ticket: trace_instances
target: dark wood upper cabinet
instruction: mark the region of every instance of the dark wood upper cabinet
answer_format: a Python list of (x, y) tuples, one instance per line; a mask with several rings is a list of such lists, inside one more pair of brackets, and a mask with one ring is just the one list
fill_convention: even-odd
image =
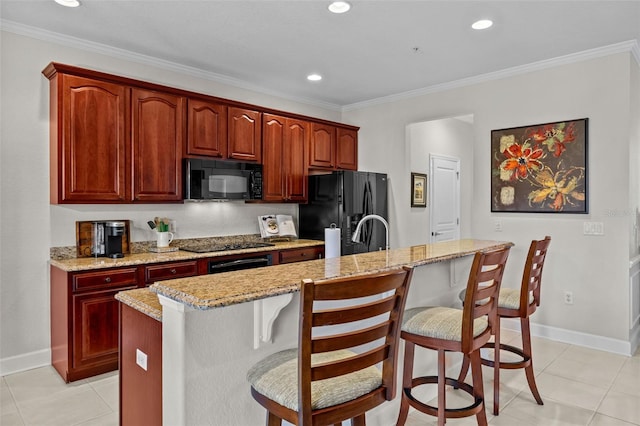
[(60, 74), (56, 74), (50, 84), (51, 120), (51, 168), (51, 203), (125, 202), (129, 197), (127, 152), (129, 144), (126, 131), (128, 114), (128, 91), (126, 87), (93, 79)]
[(286, 119), (283, 117), (267, 114), (263, 115), (263, 144), (262, 148), (263, 152), (263, 201), (283, 201), (285, 198), (284, 162), (283, 153), (284, 146)]
[(308, 175), (305, 161), (310, 129), (309, 123), (302, 120), (292, 119), (288, 119), (286, 125), (284, 152), (284, 156), (287, 174), (286, 177), (286, 192), (288, 201), (297, 202), (307, 202), (308, 198)]
[(262, 129), (261, 122), (261, 112), (243, 108), (233, 107), (229, 107), (228, 112), (228, 158), (244, 161), (261, 163), (262, 159), (261, 152), (262, 141), (261, 136)]
[(335, 169), (335, 152), (336, 130), (334, 126), (318, 123), (312, 123), (311, 135), (309, 145), (309, 167), (331, 169)]
[(357, 131), (355, 130), (337, 127), (336, 154), (336, 169), (357, 170), (358, 160), (358, 146)]
[(188, 99), (188, 113), (187, 154), (221, 158), (222, 159), (227, 158), (227, 147), (228, 143), (227, 120), (228, 114), (226, 105), (193, 99)]
[(165, 93), (133, 88), (132, 93), (132, 149), (134, 201), (182, 201), (182, 178), (181, 163), (185, 129), (184, 123), (185, 107), (185, 98)]
[(280, 201), (307, 202), (307, 176), (305, 162), (305, 148), (308, 144), (309, 130), (309, 123), (305, 121), (271, 114), (263, 114), (263, 125), (263, 197), (263, 201)]
[(307, 174), (342, 169), (357, 170), (357, 127), (270, 109), (100, 72), (52, 62), (42, 72), (50, 81), (50, 199), (52, 204), (94, 203), (182, 202), (182, 157), (206, 157), (264, 164), (264, 201), (307, 202)]
[(313, 123), (309, 145), (309, 168), (314, 169), (341, 170), (357, 170), (357, 152), (358, 142), (356, 129), (340, 127), (319, 123)]

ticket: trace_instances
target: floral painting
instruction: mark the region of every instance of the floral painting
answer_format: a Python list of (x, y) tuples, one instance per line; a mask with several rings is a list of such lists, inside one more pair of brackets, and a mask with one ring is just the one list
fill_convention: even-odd
[(491, 191), (491, 211), (496, 212), (588, 213), (587, 190), (587, 142), (588, 118), (576, 120), (497, 130), (491, 131)]

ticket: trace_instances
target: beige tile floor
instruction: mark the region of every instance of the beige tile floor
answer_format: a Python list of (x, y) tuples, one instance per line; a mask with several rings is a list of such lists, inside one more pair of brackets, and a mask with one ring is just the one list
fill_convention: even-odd
[[(529, 390), (522, 370), (502, 371), (501, 382), (501, 407), (499, 417), (488, 414), (489, 424), (499, 426), (581, 426), (619, 426), (640, 425), (640, 351), (632, 358), (534, 337), (534, 366), (537, 382), (545, 404), (538, 407)], [(51, 366), (1, 377), (0, 426), (23, 425), (83, 425), (118, 425), (118, 374), (114, 372), (66, 385)], [(437, 424), (432, 417), (415, 412), (410, 414), (407, 426)], [(485, 368), (484, 373), (487, 406), (492, 407), (492, 390), (491, 369)], [(466, 403), (465, 398), (452, 389), (447, 392), (448, 406)], [(447, 425), (476, 425), (475, 417), (463, 419), (449, 419)], [(505, 330), (501, 339), (506, 342), (519, 342), (519, 334)]]

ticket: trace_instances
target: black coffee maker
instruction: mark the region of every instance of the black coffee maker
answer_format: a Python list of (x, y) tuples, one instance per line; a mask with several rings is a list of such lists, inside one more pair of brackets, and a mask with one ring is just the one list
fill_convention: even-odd
[(124, 257), (122, 245), (123, 237), (125, 234), (126, 227), (124, 221), (107, 221), (105, 224), (105, 256), (112, 258), (120, 258)]

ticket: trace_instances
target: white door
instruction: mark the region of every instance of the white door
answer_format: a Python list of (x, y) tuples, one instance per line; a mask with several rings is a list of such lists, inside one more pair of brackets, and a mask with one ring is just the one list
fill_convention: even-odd
[(431, 232), (430, 243), (460, 239), (460, 159), (453, 157), (443, 156), (435, 154), (430, 154), (430, 173), (431, 179), (430, 190), (431, 194), (430, 201), (430, 226)]

